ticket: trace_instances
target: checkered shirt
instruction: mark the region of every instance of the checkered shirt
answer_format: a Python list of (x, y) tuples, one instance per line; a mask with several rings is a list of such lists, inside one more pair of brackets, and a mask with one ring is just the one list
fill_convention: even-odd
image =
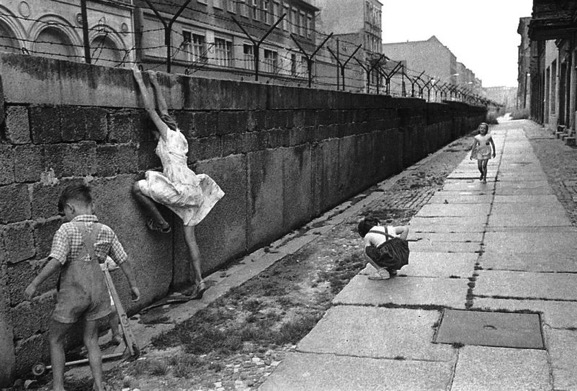
[[(81, 215), (76, 217), (70, 222), (62, 224), (54, 236), (51, 250), (50, 257), (56, 259), (63, 265), (67, 262), (77, 257), (81, 251), (83, 242), (81, 233), (76, 224), (81, 222), (87, 229), (90, 232), (94, 224), (98, 222), (97, 216), (91, 215)], [(96, 257), (100, 263), (105, 262), (107, 254), (119, 265), (127, 260), (127, 255), (113, 230), (109, 227), (103, 224), (101, 229), (95, 242), (94, 248)]]

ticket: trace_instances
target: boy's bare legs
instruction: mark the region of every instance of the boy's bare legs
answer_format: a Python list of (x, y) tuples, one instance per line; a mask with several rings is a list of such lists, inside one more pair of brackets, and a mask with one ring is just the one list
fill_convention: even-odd
[(111, 328), (112, 335), (112, 339), (111, 339), (114, 344), (119, 345), (122, 341), (122, 337), (120, 336), (119, 329), (119, 317), (116, 308), (116, 306), (112, 305), (111, 308), (112, 312), (109, 316), (109, 324)]
[(138, 182), (134, 183), (132, 191), (134, 196), (137, 200), (145, 209), (145, 213), (152, 218), (159, 227), (164, 230), (169, 229), (170, 225), (164, 218), (157, 207), (154, 201), (142, 193)]
[(64, 391), (64, 376), (65, 360), (64, 343), (65, 337), (73, 324), (66, 324), (51, 320), (50, 323), (49, 341), (53, 378), (53, 391)]
[(84, 334), (84, 343), (88, 352), (88, 358), (94, 381), (94, 391), (104, 391), (102, 365), (102, 358), (100, 348), (98, 344), (98, 332), (97, 321), (89, 321), (85, 321)]
[(200, 251), (197, 242), (195, 234), (195, 226), (188, 226), (184, 225), (184, 231), (185, 241), (190, 255), (192, 267), (194, 275), (194, 280), (196, 287), (201, 288), (205, 288), (200, 286), (203, 282), (202, 278), (201, 259)]

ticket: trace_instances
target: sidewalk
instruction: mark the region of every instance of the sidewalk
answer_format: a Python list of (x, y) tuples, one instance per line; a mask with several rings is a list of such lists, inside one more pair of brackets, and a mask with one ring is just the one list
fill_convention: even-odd
[(558, 390), (577, 390), (577, 264), (574, 257), (577, 247), (577, 229), (573, 227), (564, 208), (555, 195), (523, 129), (538, 126), (528, 121), (504, 123), (491, 129), (497, 148), (497, 158), (490, 161), (488, 184), (479, 183), (476, 161), (465, 159), (449, 176), (442, 190), (435, 194), (410, 222), (410, 238), (423, 240), (411, 243), (410, 264), (401, 270), (397, 278), (385, 281), (368, 281), (369, 266), (346, 286), (333, 301), (333, 306), (316, 326), (285, 359), (262, 386), (261, 390)]

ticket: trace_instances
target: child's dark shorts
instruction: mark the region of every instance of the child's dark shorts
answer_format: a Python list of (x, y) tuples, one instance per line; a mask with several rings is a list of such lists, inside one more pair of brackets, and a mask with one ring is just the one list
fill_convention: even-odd
[(76, 322), (82, 318), (88, 321), (94, 321), (100, 319), (109, 315), (111, 311), (109, 295), (107, 291), (103, 291), (97, 298), (93, 299), (88, 295), (79, 294), (78, 290), (62, 288), (58, 293), (56, 306), (52, 315), (52, 319), (58, 322), (67, 324)]

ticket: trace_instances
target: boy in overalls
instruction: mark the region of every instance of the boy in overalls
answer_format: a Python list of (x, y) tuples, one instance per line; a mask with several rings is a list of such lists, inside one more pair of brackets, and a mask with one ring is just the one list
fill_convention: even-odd
[(71, 327), (80, 319), (84, 320), (83, 340), (88, 352), (88, 357), (94, 380), (94, 390), (99, 391), (104, 390), (101, 353), (98, 343), (98, 334), (97, 321), (110, 314), (110, 302), (107, 287), (99, 263), (105, 261), (107, 254), (116, 262), (127, 277), (131, 290), (133, 300), (138, 300), (140, 296), (131, 266), (127, 260), (127, 256), (116, 235), (110, 227), (100, 223), (93, 213), (93, 205), (91, 191), (87, 185), (77, 184), (66, 187), (60, 197), (58, 206), (60, 214), (65, 216), (66, 221), (55, 234), (48, 262), (39, 274), (25, 290), (25, 294), (29, 300), (34, 296), (39, 285), (55, 272), (60, 272), (56, 305), (50, 321), (49, 332), (50, 351), (53, 375), (53, 391), (64, 391), (64, 370), (65, 364), (64, 341)]

